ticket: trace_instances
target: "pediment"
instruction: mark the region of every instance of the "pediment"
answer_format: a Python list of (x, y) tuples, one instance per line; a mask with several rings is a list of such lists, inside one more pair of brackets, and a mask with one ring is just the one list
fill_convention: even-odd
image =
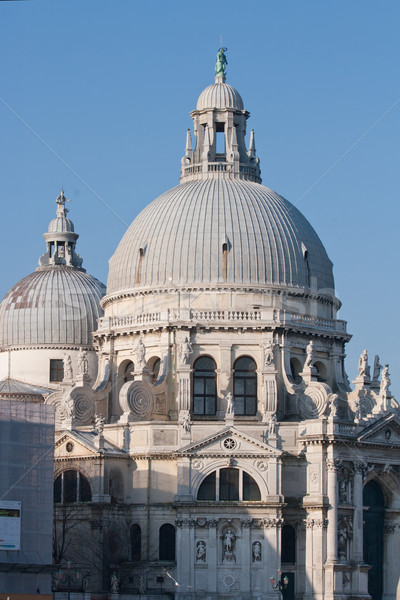
[(358, 437), (358, 441), (374, 444), (383, 444), (391, 447), (394, 446), (400, 446), (400, 420), (395, 414), (391, 413), (386, 415), (366, 428)]
[(126, 453), (104, 439), (103, 449), (99, 450), (96, 446), (97, 434), (94, 432), (65, 431), (58, 436), (55, 441), (55, 458), (67, 458), (71, 459), (80, 458), (92, 458), (96, 457), (100, 454), (104, 456), (126, 456)]
[(278, 456), (282, 455), (281, 451), (270, 445), (248, 435), (232, 426), (227, 426), (214, 434), (207, 436), (180, 449), (179, 453), (186, 456), (201, 456), (205, 457), (216, 456), (226, 456), (227, 452), (231, 456), (254, 456), (252, 457)]

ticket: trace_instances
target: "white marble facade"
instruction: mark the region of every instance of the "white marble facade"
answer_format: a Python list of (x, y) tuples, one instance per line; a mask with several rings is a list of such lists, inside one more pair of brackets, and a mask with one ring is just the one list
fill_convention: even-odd
[[(308, 600), (358, 599), (393, 600), (398, 597), (400, 534), (400, 421), (397, 403), (390, 393), (390, 371), (375, 358), (371, 369), (366, 351), (361, 354), (358, 376), (351, 387), (344, 370), (345, 344), (351, 339), (345, 321), (336, 318), (340, 303), (335, 296), (331, 263), (317, 235), (302, 215), (288, 202), (260, 184), (260, 166), (252, 131), (248, 150), (244, 141), (248, 116), (239, 93), (225, 82), (225, 68), (220, 53), (216, 79), (201, 95), (193, 113), (195, 146), (188, 131), (180, 185), (155, 200), (135, 219), (112, 257), (106, 294), (100, 302), (104, 313), (93, 328), (93, 344), (70, 344), (64, 364), (64, 381), (51, 386), (44, 400), (57, 407), (58, 430), (55, 452), (56, 504), (59, 542), (65, 500), (87, 541), (84, 549), (72, 540), (59, 559), (87, 564), (87, 588), (94, 592), (111, 591), (126, 598), (169, 591), (182, 600), (218, 599), (262, 600), (277, 598), (269, 578), (281, 570), (289, 578), (284, 597)], [(16, 360), (14, 378), (44, 385), (44, 379), (24, 376), (23, 365)], [(225, 152), (217, 152), (217, 137), (223, 135)], [(9, 351), (36, 353), (37, 349), (13, 348)], [(46, 352), (57, 351), (49, 343)]]

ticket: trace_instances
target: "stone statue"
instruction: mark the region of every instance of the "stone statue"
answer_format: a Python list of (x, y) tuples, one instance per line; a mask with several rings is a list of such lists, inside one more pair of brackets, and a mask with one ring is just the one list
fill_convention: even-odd
[(308, 368), (312, 368), (313, 366), (313, 339), (312, 341), (311, 339), (306, 348), (306, 356), (305, 367)]
[(185, 365), (189, 364), (190, 356), (193, 350), (190, 342), (187, 337), (186, 337), (184, 341), (180, 344), (179, 349), (179, 355), (180, 363), (181, 365)]
[(81, 346), (77, 356), (77, 360), (78, 370), (80, 374), (84, 374), (84, 375), (88, 374), (88, 365), (87, 352), (83, 350)]
[(382, 375), (380, 389), (380, 396), (386, 398), (388, 395), (391, 382), (390, 377), (389, 366), (390, 365), (386, 364), (382, 372)]
[(347, 554), (347, 541), (348, 535), (346, 527), (343, 525), (339, 527), (338, 532), (338, 552), (339, 560), (342, 561), (346, 560)]
[(344, 479), (342, 479), (339, 483), (339, 502), (342, 503), (347, 503), (347, 481)]
[(215, 75), (218, 77), (225, 77), (226, 73), (226, 66), (228, 63), (226, 58), (225, 53), (227, 50), (227, 48), (221, 47), (218, 51), (217, 55), (217, 59), (215, 67)]
[(145, 356), (146, 354), (146, 349), (141, 336), (140, 336), (135, 345), (133, 350), (134, 358), (135, 368), (142, 369), (146, 366)]
[(206, 562), (206, 545), (204, 541), (201, 540), (197, 542), (196, 547), (196, 561), (201, 562)]
[(138, 577), (138, 588), (139, 594), (145, 594), (146, 590), (146, 583), (145, 578), (143, 574), (139, 574)]
[(368, 354), (366, 349), (365, 349), (360, 356), (359, 362), (358, 369), (359, 376), (362, 376), (369, 377), (370, 373), (370, 369), (368, 363)]
[(276, 433), (276, 428), (277, 420), (276, 413), (271, 413), (269, 416), (267, 427), (268, 429), (268, 434), (271, 435), (275, 435)]
[(273, 352), (274, 346), (272, 340), (269, 340), (263, 344), (264, 354), (264, 365), (267, 367), (275, 367), (274, 350)]
[(69, 397), (68, 398), (64, 400), (63, 405), (64, 415), (65, 413), (66, 418), (71, 418), (75, 417), (75, 407), (73, 398)]
[(338, 417), (339, 400), (337, 395), (334, 395), (331, 400), (330, 407), (330, 417), (334, 419)]
[(374, 361), (373, 374), (373, 381), (376, 382), (378, 381), (380, 374), (381, 369), (383, 368), (381, 364), (380, 365), (380, 360), (378, 355), (375, 355)]
[(185, 415), (183, 419), (182, 425), (184, 433), (189, 434), (190, 434), (191, 430), (191, 423), (189, 415)]
[(110, 582), (111, 583), (110, 590), (111, 593), (118, 593), (119, 584), (118, 579), (118, 578), (115, 572), (113, 572)]
[(105, 421), (105, 417), (104, 416), (100, 414), (95, 416), (95, 430), (97, 431), (98, 435), (102, 435), (104, 430)]
[(225, 397), (226, 403), (226, 415), (234, 415), (234, 411), (233, 396), (231, 392), (228, 392)]
[(236, 537), (232, 530), (228, 529), (224, 535), (222, 539), (223, 545), (223, 561), (229, 561), (236, 560), (234, 552), (234, 548)]
[(56, 200), (57, 205), (57, 216), (65, 216), (65, 214), (69, 212), (69, 210), (65, 208), (65, 202), (70, 202), (71, 200), (66, 198), (62, 189), (59, 195)]
[(261, 556), (262, 550), (261, 543), (258, 541), (257, 541), (253, 543), (252, 548), (252, 561), (255, 562), (261, 562)]
[(63, 370), (64, 374), (63, 379), (66, 380), (71, 380), (73, 377), (72, 365), (71, 356), (66, 353), (64, 354), (63, 363)]

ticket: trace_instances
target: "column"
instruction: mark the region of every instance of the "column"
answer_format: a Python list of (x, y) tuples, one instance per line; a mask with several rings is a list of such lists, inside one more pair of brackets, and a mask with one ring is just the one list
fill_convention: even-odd
[(217, 519), (210, 519), (209, 524), (208, 557), (207, 555), (208, 571), (208, 591), (212, 593), (213, 592), (217, 592), (217, 574), (218, 550), (217, 525), (218, 523)]
[(327, 493), (329, 502), (329, 506), (327, 514), (328, 519), (327, 540), (327, 563), (333, 563), (337, 562), (337, 523), (338, 519), (337, 514), (337, 505), (338, 501), (337, 496), (337, 472), (338, 462), (333, 459), (329, 459), (326, 461), (327, 473)]
[(362, 477), (363, 463), (354, 463), (355, 474), (354, 475), (353, 498), (354, 511), (353, 524), (353, 559), (355, 563), (363, 563), (363, 488)]
[(251, 566), (250, 562), (251, 556), (250, 530), (251, 524), (251, 519), (242, 519), (241, 522), (242, 529), (241, 552), (242, 573), (246, 573), (248, 575), (242, 578), (240, 588), (241, 592), (246, 594), (250, 592), (251, 588)]

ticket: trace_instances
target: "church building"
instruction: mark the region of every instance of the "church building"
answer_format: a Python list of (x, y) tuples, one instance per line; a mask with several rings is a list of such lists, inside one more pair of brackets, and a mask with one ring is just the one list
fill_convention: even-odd
[(395, 600), (400, 597), (400, 407), (391, 394), (389, 367), (363, 350), (352, 386), (344, 370), (345, 346), (350, 339), (346, 322), (336, 317), (341, 304), (335, 293), (332, 264), (319, 237), (305, 217), (290, 202), (263, 185), (253, 129), (246, 137), (248, 114), (240, 93), (226, 82), (225, 48), (218, 51), (214, 82), (201, 93), (192, 112), (193, 132), (187, 131), (179, 185), (159, 196), (134, 219), (110, 260), (107, 287), (86, 272), (76, 251), (77, 234), (69, 217), (64, 191), (57, 197), (57, 213), (44, 236), (46, 246), (37, 269), (14, 286), (0, 304), (0, 391), (11, 385), (25, 386), (24, 399), (29, 402), (32, 387), (40, 388), (41, 402), (53, 406), (56, 413), (54, 491), (55, 529), (53, 590), (58, 593), (65, 589), (65, 566), (70, 560), (70, 591), (110, 594), (111, 599), (132, 600), (158, 595), (184, 600), (273, 600), (282, 592), (284, 600)]

